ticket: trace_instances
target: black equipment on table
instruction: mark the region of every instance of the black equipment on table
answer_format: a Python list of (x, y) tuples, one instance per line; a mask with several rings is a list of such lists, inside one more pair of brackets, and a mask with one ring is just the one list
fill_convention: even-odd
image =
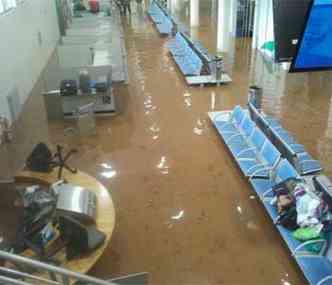
[(20, 253), (29, 248), (35, 253), (36, 253), (39, 259), (45, 261), (49, 262), (52, 254), (46, 253), (46, 245), (48, 240), (52, 238), (52, 228), (55, 222), (56, 207), (57, 201), (56, 195), (51, 191), (47, 191), (39, 186), (33, 186), (31, 190), (27, 190), (23, 193), (21, 193), (21, 199), (23, 203), (24, 215), (18, 227), (15, 243), (13, 247), (16, 253)]
[(60, 92), (61, 96), (70, 96), (77, 95), (78, 93), (78, 88), (76, 80), (62, 80), (60, 84)]
[(95, 85), (95, 87), (96, 91), (101, 93), (106, 92), (108, 88), (107, 83), (108, 82), (97, 82)]
[(94, 225), (85, 225), (79, 222), (73, 218), (68, 216), (59, 216), (59, 227), (61, 234), (62, 239), (63, 239), (66, 245), (66, 256), (68, 260), (70, 260), (77, 257), (88, 253), (94, 250), (103, 244), (105, 240), (106, 236), (103, 232), (99, 231)]

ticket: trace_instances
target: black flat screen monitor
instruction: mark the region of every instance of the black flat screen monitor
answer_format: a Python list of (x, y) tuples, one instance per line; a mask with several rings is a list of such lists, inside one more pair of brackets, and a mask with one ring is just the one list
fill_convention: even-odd
[(305, 21), (306, 15), (311, 2), (311, 0), (273, 0), (274, 33), (275, 37), (275, 62), (287, 62), (291, 61), (296, 52), (296, 47), (302, 32)]
[(301, 72), (325, 70), (332, 69), (332, 0), (313, 0), (311, 3), (310, 8), (307, 14), (304, 29), (299, 43), (297, 47), (296, 55), (293, 59), (290, 72)]

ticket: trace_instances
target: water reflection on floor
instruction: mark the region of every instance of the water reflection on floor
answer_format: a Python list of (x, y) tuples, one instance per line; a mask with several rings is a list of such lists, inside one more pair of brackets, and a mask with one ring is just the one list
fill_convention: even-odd
[[(332, 177), (332, 112), (331, 108), (332, 76), (329, 72), (301, 75), (289, 75), (280, 67), (274, 65), (258, 54), (251, 57), (250, 39), (238, 38), (235, 43), (235, 51), (227, 58), (228, 72), (232, 74), (233, 83), (222, 87), (191, 88), (186, 85), (165, 47), (166, 39), (160, 38), (144, 11), (138, 7), (130, 17), (124, 19), (129, 66), (130, 86), (116, 88), (116, 95), (121, 105), (121, 111), (118, 117), (98, 119), (98, 136), (87, 138), (79, 138), (74, 135), (63, 136), (66, 125), (54, 122), (49, 125), (49, 137), (51, 142), (77, 147), (80, 153), (73, 164), (94, 175), (110, 189), (116, 208), (116, 230), (108, 250), (92, 272), (100, 276), (107, 277), (147, 270), (151, 275), (151, 284), (158, 285), (220, 284), (235, 285), (242, 284), (253, 285), (306, 284), (302, 276), (264, 210), (238, 169), (207, 117), (206, 111), (231, 109), (237, 104), (246, 105), (248, 85), (253, 83), (261, 85), (264, 89), (263, 107), (266, 113), (275, 115), (308, 149), (310, 153), (321, 161), (328, 175)], [(204, 5), (200, 14), (200, 26), (195, 29), (195, 34), (211, 52), (215, 52), (216, 40), (216, 30), (210, 15), (211, 10)], [(189, 23), (185, 4), (178, 14), (184, 22)]]

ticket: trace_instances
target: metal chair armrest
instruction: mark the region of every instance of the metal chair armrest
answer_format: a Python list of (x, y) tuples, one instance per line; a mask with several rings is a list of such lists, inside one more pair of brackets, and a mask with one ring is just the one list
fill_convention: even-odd
[(248, 151), (257, 149), (254, 147), (250, 147), (242, 150), (237, 154), (235, 155), (237, 156), (241, 156), (242, 154), (247, 152)]
[(332, 275), (328, 275), (330, 276), (327, 276), (320, 280), (317, 284), (318, 285), (322, 285), (327, 281), (332, 279)]
[(239, 133), (235, 133), (235, 134), (231, 136), (228, 140), (225, 140), (226, 143), (228, 143), (234, 138), (239, 136), (243, 136)]
[(266, 165), (264, 163), (261, 163), (257, 164), (249, 168), (248, 171), (249, 172), (253, 169), (255, 169), (257, 167), (263, 167), (263, 169)]
[(249, 177), (252, 178), (259, 172), (261, 171), (268, 170), (268, 171), (274, 169), (271, 167), (263, 167), (265, 168), (261, 168), (254, 171)]
[(322, 255), (325, 250), (327, 245), (327, 241), (324, 239), (318, 239), (316, 240), (310, 240), (302, 243), (298, 246), (297, 246), (292, 254), (293, 256), (297, 256), (297, 252), (298, 252), (304, 247), (307, 245), (318, 243), (323, 243), (323, 246), (319, 254), (316, 255)]

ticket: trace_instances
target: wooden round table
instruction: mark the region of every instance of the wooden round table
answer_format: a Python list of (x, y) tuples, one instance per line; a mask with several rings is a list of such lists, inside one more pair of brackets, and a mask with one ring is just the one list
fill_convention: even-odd
[[(73, 174), (65, 170), (63, 171), (63, 178), (68, 182), (83, 187), (95, 193), (97, 197), (96, 225), (99, 230), (103, 232), (106, 236), (104, 244), (88, 255), (69, 261), (66, 260), (65, 255), (65, 251), (61, 250), (55, 257), (61, 262), (61, 266), (69, 270), (81, 273), (87, 273), (94, 265), (108, 246), (114, 229), (115, 221), (115, 212), (113, 202), (109, 191), (99, 182), (94, 178), (87, 174), (79, 171), (77, 174)], [(57, 181), (57, 171), (53, 171), (52, 173), (42, 173), (26, 171), (21, 171), (16, 175), (15, 180), (18, 182), (25, 182), (37, 184), (51, 184)]]

